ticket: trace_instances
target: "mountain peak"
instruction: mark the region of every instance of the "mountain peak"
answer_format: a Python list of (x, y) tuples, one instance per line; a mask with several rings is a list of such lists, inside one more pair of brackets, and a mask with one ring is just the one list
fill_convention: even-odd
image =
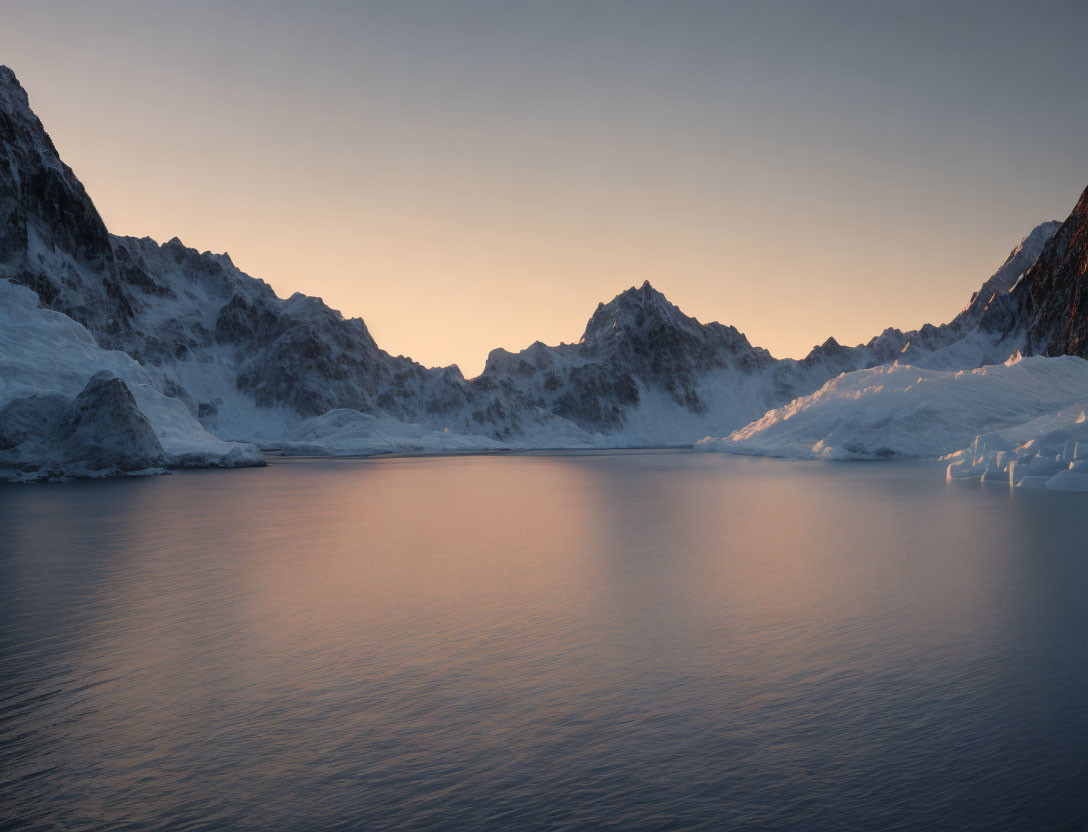
[(669, 303), (663, 293), (653, 287), (649, 280), (645, 280), (636, 290), (633, 286), (628, 291), (642, 296), (648, 299), (658, 299), (666, 303)]
[(13, 70), (11, 70), (8, 66), (0, 64), (0, 86), (12, 86), (17, 87), (21, 90), (22, 88)]
[[(59, 280), (65, 269), (64, 256), (76, 261), (108, 261), (111, 256), (109, 236), (94, 205), (70, 168), (62, 161), (46, 131), (30, 106), (26, 92), (9, 66), (0, 66), (0, 183), (0, 215), (5, 219), (4, 226), (22, 231), (0, 235), (0, 262), (6, 265), (0, 276), (11, 276), (33, 288), (49, 303), (60, 291)], [(36, 257), (29, 252), (35, 237), (39, 250)], [(113, 310), (112, 319), (123, 318), (122, 310)], [(40, 258), (46, 251), (53, 262), (47, 263)], [(80, 299), (76, 306), (87, 307), (87, 299)]]
[(0, 118), (11, 120), (20, 127), (19, 132), (25, 137), (30, 133), (37, 142), (41, 139), (36, 134), (40, 133), (49, 146), (49, 150), (53, 150), (52, 145), (49, 141), (40, 122), (31, 110), (27, 93), (12, 70), (4, 65), (0, 65)]
[(0, 89), (9, 92), (17, 92), (26, 103), (28, 100), (26, 93), (12, 69), (5, 65), (0, 65)]
[[(1063, 222), (1054, 220), (1040, 223), (1012, 250), (999, 270), (984, 286), (979, 294), (985, 294), (985, 290), (993, 288), (999, 291), (1008, 291), (1018, 278), (1035, 263), (1045, 246), (1061, 226)], [(995, 278), (999, 278), (1003, 281), (1002, 285), (990, 287)]]
[(700, 327), (699, 322), (685, 315), (660, 292), (653, 288), (647, 279), (639, 288), (631, 287), (617, 295), (607, 303), (600, 303), (587, 325), (580, 343), (592, 343), (611, 338), (620, 332), (630, 334), (657, 327), (680, 328)]
[(1034, 265), (1027, 271), (1010, 296), (1026, 308), (1031, 317), (1030, 327), (1026, 346), (1032, 352), (1055, 356), (1065, 354), (1088, 357), (1088, 288), (1083, 277), (1088, 271), (1088, 188), (1086, 188), (1068, 217), (1046, 244)]
[(1048, 221), (1038, 225), (1013, 248), (1005, 260), (992, 276), (986, 280), (952, 323), (960, 329), (969, 329), (981, 323), (984, 327), (1001, 329), (1007, 326), (1006, 316), (1007, 296), (1020, 282), (1025, 273), (1032, 268), (1062, 224), (1057, 221)]
[(32, 134), (37, 141), (39, 132), (48, 145), (49, 150), (55, 153), (51, 142), (45, 134), (43, 126), (31, 109), (28, 95), (13, 71), (8, 66), (0, 65), (0, 118), (10, 119), (21, 127), (20, 132), (25, 135)]

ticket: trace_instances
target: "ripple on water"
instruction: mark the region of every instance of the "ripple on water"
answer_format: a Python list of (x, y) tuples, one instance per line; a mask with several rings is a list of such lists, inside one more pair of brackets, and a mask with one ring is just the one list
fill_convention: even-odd
[(671, 453), (283, 462), (262, 470), (181, 473), (151, 480), (0, 488), (0, 829), (753, 829), (1088, 828), (1088, 557), (1083, 497), (958, 487), (927, 464), (835, 465)]

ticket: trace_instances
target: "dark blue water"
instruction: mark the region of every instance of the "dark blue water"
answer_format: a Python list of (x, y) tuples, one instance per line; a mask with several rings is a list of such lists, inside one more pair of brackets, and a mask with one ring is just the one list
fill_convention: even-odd
[(266, 470), (184, 473), (149, 480), (0, 487), (0, 828), (73, 830), (690, 829), (1088, 829), (1088, 497), (945, 483), (936, 465), (798, 463), (677, 453), (277, 463)]

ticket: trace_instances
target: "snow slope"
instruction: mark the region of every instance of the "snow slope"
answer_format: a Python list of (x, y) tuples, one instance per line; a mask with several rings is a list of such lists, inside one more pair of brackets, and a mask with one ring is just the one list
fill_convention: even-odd
[(969, 444), (974, 436), (1018, 425), (1088, 399), (1088, 361), (1071, 356), (1015, 358), (1004, 364), (959, 371), (929, 370), (898, 363), (843, 374), (810, 395), (799, 398), (721, 439), (706, 438), (695, 445), (700, 450), (809, 459), (937, 458)]
[(58, 478), (133, 475), (161, 472), (166, 461), (162, 445), (147, 419), (140, 411), (126, 383), (105, 370), (93, 376), (80, 393), (70, 401), (57, 394), (42, 394), (15, 399), (0, 409), (0, 480), (19, 481), (53, 480)]
[(68, 401), (78, 396), (92, 377), (103, 371), (123, 381), (161, 444), (165, 465), (172, 467), (202, 466), (227, 467), (263, 464), (263, 458), (254, 445), (223, 441), (204, 430), (181, 401), (165, 396), (155, 387), (149, 374), (125, 352), (100, 349), (92, 335), (82, 326), (63, 314), (42, 308), (37, 295), (29, 289), (0, 279), (0, 406), (31, 397), (56, 396)]

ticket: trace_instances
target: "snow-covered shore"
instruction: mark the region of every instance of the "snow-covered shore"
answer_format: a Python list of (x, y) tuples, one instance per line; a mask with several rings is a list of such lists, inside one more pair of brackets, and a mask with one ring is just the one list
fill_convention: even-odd
[(722, 438), (707, 438), (696, 444), (700, 450), (809, 459), (938, 458), (965, 446), (979, 434), (1012, 427), (1088, 399), (1088, 361), (1074, 357), (1013, 359), (1004, 364), (959, 371), (929, 370), (897, 363), (840, 375), (809, 396), (803, 396)]
[[(264, 464), (264, 457), (254, 444), (222, 441), (205, 430), (181, 401), (161, 394), (143, 367), (122, 351), (101, 349), (87, 330), (67, 316), (41, 307), (33, 290), (0, 279), (0, 480), (27, 480), (158, 472), (171, 467), (238, 467)], [(100, 423), (91, 433), (85, 432), (93, 410)], [(101, 382), (117, 379), (117, 385), (90, 384), (96, 379)], [(139, 425), (147, 424), (151, 435), (144, 435)], [(71, 441), (83, 428), (82, 440)]]

